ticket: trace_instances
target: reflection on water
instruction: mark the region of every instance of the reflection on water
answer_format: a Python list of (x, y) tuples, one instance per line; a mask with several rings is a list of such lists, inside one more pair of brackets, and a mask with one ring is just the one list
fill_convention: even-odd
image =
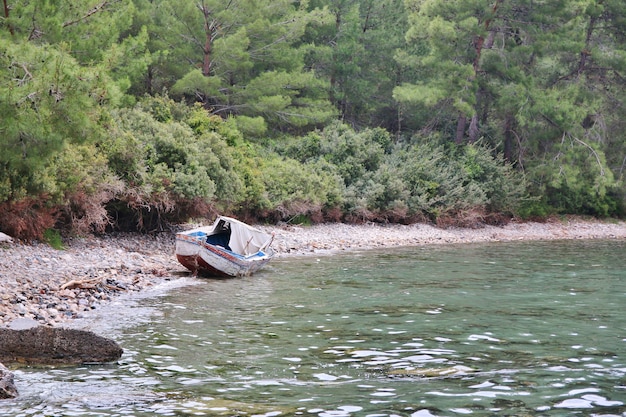
[(0, 416), (71, 415), (269, 416), (288, 415), (317, 416), (484, 416), (501, 415), (564, 416), (569, 415), (626, 416), (626, 290), (625, 241), (494, 244), (412, 248), (293, 259), (280, 259), (255, 277), (226, 280), (195, 280), (193, 285), (175, 289), (163, 295), (142, 300), (138, 306), (125, 310), (125, 317), (133, 317), (133, 311), (142, 311), (138, 322), (113, 333), (126, 351), (119, 364), (50, 370), (22, 369), (16, 372), (21, 394), (20, 399), (0, 403)]

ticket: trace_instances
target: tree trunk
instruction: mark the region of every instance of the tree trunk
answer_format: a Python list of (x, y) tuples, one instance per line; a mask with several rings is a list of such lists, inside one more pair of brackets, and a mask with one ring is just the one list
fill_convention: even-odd
[(203, 49), (203, 57), (202, 72), (204, 76), (210, 76), (212, 68), (212, 44), (218, 30), (219, 26), (218, 22), (214, 19), (211, 19), (212, 11), (203, 4), (197, 6), (201, 11), (203, 15), (204, 21), (205, 41)]
[[(336, 57), (333, 57), (333, 63), (330, 76), (329, 101), (339, 109), (338, 103), (335, 92), (337, 88), (337, 78), (336, 61), (335, 63)], [(342, 21), (341, 11), (337, 10), (335, 17), (335, 33), (339, 33), (341, 27)]]
[[(8, 19), (9, 17), (9, 7), (7, 1), (8, 0), (3, 0), (4, 8), (4, 15), (5, 19)], [(11, 24), (9, 24), (8, 27), (9, 31), (12, 36), (14, 36), (14, 30)]]
[(589, 22), (586, 33), (585, 47), (580, 53), (580, 58), (577, 70), (577, 79), (585, 71), (588, 60), (591, 55), (590, 48), (591, 40), (595, 27), (596, 22), (596, 18), (592, 17)]
[(472, 117), (470, 123), (469, 129), (468, 132), (468, 141), (471, 143), (477, 142), (479, 134), (478, 119), (478, 115), (476, 112)]
[[(494, 40), (494, 32), (489, 28), (493, 19), (487, 19), (484, 23), (484, 27), (489, 33), (487, 40), (482, 36), (478, 36), (474, 39), (475, 57), (473, 64), (474, 73), (472, 78), (476, 80), (480, 71), (480, 61), (483, 49), (492, 47)], [(476, 107), (471, 119), (468, 134), (468, 141), (472, 143), (478, 140), (480, 133), (478, 115), (478, 110), (482, 92), (480, 88), (476, 93)], [(492, 8), (494, 16), (497, 11), (499, 6), (503, 0), (496, 0)], [(457, 125), (457, 136), (456, 140), (459, 144), (459, 128)], [(465, 127), (466, 120), (464, 124)]]
[(513, 122), (514, 124), (513, 118), (509, 113), (505, 117), (505, 127), (504, 136), (503, 155), (506, 161), (510, 162), (512, 161), (513, 147)]
[(455, 143), (460, 144), (464, 143), (464, 138), (465, 128), (467, 123), (467, 119), (463, 114), (459, 114), (457, 125), (455, 141)]
[(147, 94), (151, 96), (153, 95), (153, 87), (154, 73), (154, 69), (152, 65), (151, 64), (148, 68), (145, 82), (145, 86)]
[(202, 72), (204, 76), (210, 76), (211, 72), (212, 62), (212, 33), (208, 24), (208, 22), (205, 18), (205, 37), (206, 35), (205, 44), (203, 50), (203, 68)]

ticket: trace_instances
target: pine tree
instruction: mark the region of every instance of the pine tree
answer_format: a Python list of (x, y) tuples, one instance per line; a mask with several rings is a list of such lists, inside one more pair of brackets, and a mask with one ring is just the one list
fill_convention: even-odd
[[(622, 79), (618, 74), (623, 67), (621, 48), (621, 10), (603, 2), (563, 0), (544, 3), (525, 1), (512, 3), (495, 0), (488, 4), (476, 1), (407, 0), (406, 4), (411, 12), (411, 28), (407, 34), (417, 53), (405, 56), (405, 61), (416, 67), (416, 80), (395, 89), (395, 97), (403, 103), (442, 109), (437, 113), (448, 118), (438, 128), (446, 127), (445, 135), (460, 143), (485, 138), (501, 148), (507, 158), (526, 170), (539, 186), (538, 191), (564, 195), (572, 201), (581, 201), (587, 198), (601, 200), (616, 184), (604, 158), (606, 148), (599, 138), (609, 131), (601, 132), (601, 121), (615, 111), (609, 108), (622, 100), (610, 92), (614, 87), (621, 91)], [(573, 170), (564, 168), (571, 160), (588, 161)], [(566, 210), (580, 210), (581, 204), (570, 204)], [(596, 206), (598, 212), (607, 211)]]
[(329, 80), (330, 86), (330, 99), (339, 111), (343, 120), (357, 126), (383, 126), (395, 132), (401, 127), (397, 103), (392, 96), (393, 88), (403, 80), (402, 67), (394, 62), (394, 56), (398, 50), (404, 47), (404, 36), (408, 24), (401, 0), (367, 1), (346, 0), (338, 1), (319, 0), (311, 3), (311, 7), (325, 8), (330, 16), (319, 24), (311, 25), (307, 30), (304, 40), (314, 46), (307, 56), (307, 65), (316, 69), (317, 74)]
[[(232, 117), (237, 118), (246, 126), (256, 125), (257, 133), (262, 133), (266, 124), (272, 129), (291, 130), (322, 125), (333, 117), (334, 113), (325, 98), (326, 85), (304, 66), (300, 39), (308, 23), (319, 15), (296, 6), (290, 0), (272, 1), (199, 1), (185, 0), (175, 3), (162, 0), (151, 3), (151, 23), (149, 27), (151, 52), (158, 57), (150, 69), (150, 85), (161, 85), (175, 96), (202, 102), (206, 109), (225, 118)], [(155, 94), (155, 87), (149, 90)]]
[(94, 138), (98, 133), (99, 104), (106, 99), (104, 93), (106, 89), (101, 82), (102, 74), (95, 71), (82, 68), (68, 52), (47, 45), (41, 46), (26, 42), (0, 44), (0, 131), (3, 151), (0, 156), (0, 201), (14, 200), (43, 193), (54, 194), (60, 192), (55, 178), (49, 178), (43, 173), (51, 160), (69, 144), (78, 144)]

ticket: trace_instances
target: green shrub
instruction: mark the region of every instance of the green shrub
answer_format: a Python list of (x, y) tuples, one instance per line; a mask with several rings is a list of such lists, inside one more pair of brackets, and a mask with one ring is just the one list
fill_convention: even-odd
[(392, 145), (392, 141), (388, 132), (383, 129), (367, 129), (361, 132), (356, 132), (348, 126), (339, 122), (335, 122), (326, 127), (323, 131), (312, 132), (303, 137), (293, 139), (278, 152), (304, 163), (316, 161), (322, 159), (334, 167), (335, 171), (341, 176), (345, 184), (349, 185), (358, 181), (367, 173), (376, 171), (383, 162), (386, 153), (390, 152)]
[[(194, 198), (198, 197), (209, 199), (213, 197), (215, 190), (215, 184), (211, 179), (207, 169), (208, 164), (201, 157), (195, 135), (189, 126), (174, 121), (166, 123), (159, 122), (140, 108), (118, 110), (114, 114), (115, 128), (111, 129), (112, 137), (101, 145), (110, 159), (110, 165), (120, 177), (125, 179), (127, 185), (149, 201), (151, 195), (172, 193), (170, 194), (185, 198)], [(212, 154), (210, 158), (217, 159)]]
[(43, 234), (43, 241), (53, 248), (59, 250), (65, 249), (62, 240), (61, 235), (59, 231), (55, 229), (46, 229)]
[(454, 157), (454, 161), (459, 161), (465, 175), (465, 186), (473, 185), (481, 191), (485, 199), (485, 207), (488, 212), (495, 212), (510, 215), (516, 212), (520, 205), (527, 195), (525, 182), (520, 173), (516, 172), (512, 166), (505, 161), (502, 155), (495, 155), (491, 148), (483, 146), (479, 143), (464, 145), (462, 154), (458, 159)]
[(267, 133), (268, 128), (264, 118), (259, 116), (259, 117), (238, 116), (236, 117), (232, 117), (228, 119), (228, 123), (233, 124), (237, 130), (247, 137), (252, 137), (257, 138), (261, 137)]
[(357, 220), (401, 221), (406, 219), (408, 214), (408, 201), (410, 194), (406, 184), (399, 174), (399, 167), (388, 164), (384, 164), (375, 171), (368, 173), (361, 179), (347, 188), (344, 205), (347, 218)]
[(125, 190), (124, 182), (109, 168), (108, 161), (101, 148), (94, 145), (81, 145), (77, 146), (68, 146), (65, 151), (53, 158), (48, 170), (50, 177), (55, 177), (59, 179), (56, 183), (57, 189), (57, 197), (50, 200), (58, 206), (58, 225), (73, 233), (80, 234), (95, 232), (103, 232), (111, 222), (105, 207), (108, 202), (118, 197)]
[(294, 159), (302, 163), (318, 160), (322, 154), (321, 150), (322, 142), (321, 133), (316, 131), (299, 138), (289, 138), (287, 144), (279, 152), (290, 158)]
[(335, 165), (339, 174), (343, 179), (346, 186), (357, 182), (368, 172), (372, 172), (378, 169), (383, 160), (385, 153), (385, 149), (381, 146), (380, 142), (384, 142), (381, 137), (380, 131), (377, 130), (374, 134), (369, 130), (359, 133), (356, 132), (344, 124), (336, 123), (329, 126), (322, 132), (321, 151), (322, 157), (332, 164)]
[(542, 220), (556, 214), (556, 210), (549, 204), (543, 199), (537, 198), (532, 199), (528, 199), (527, 201), (522, 202), (516, 211), (516, 215), (523, 220)]
[(320, 164), (313, 163), (309, 164), (302, 164), (292, 159), (282, 158), (275, 154), (264, 154), (262, 159), (258, 160), (259, 174), (263, 189), (262, 197), (259, 201), (258, 209), (265, 213), (263, 217), (269, 217), (279, 220), (286, 220), (299, 215), (320, 217), (324, 208), (336, 206), (340, 197), (340, 178), (324, 170)]
[(525, 186), (522, 177), (499, 156), (494, 157), (490, 149), (476, 144), (448, 148), (425, 143), (410, 146), (396, 156), (396, 163), (400, 168), (400, 174), (407, 186), (409, 192), (408, 203), (409, 213), (416, 214), (421, 213), (433, 219), (441, 216), (475, 210), (490, 213), (494, 212), (512, 215), (525, 197)]
[(136, 217), (138, 224), (145, 223), (148, 218), (162, 222), (167, 220), (169, 215), (186, 216), (179, 211), (181, 207), (197, 207), (199, 203), (210, 204), (219, 194), (229, 201), (236, 199), (238, 181), (232, 170), (233, 163), (225, 141), (211, 129), (197, 127), (198, 136), (187, 123), (174, 120), (163, 122), (156, 119), (140, 106), (130, 109), (122, 109), (112, 113), (112, 118), (109, 138), (100, 144), (100, 149), (107, 158), (111, 169), (124, 183), (123, 191), (118, 194), (108, 207), (119, 215)]
[(607, 166), (606, 157), (598, 145), (592, 142), (586, 143), (575, 138), (569, 138), (555, 148), (556, 156), (531, 167), (528, 171), (532, 173), (531, 179), (533, 186), (532, 191), (535, 195), (543, 196), (543, 201), (559, 214), (574, 214), (589, 215), (601, 217), (618, 216), (622, 213), (623, 200), (620, 196), (620, 183), (616, 181), (611, 169)]
[(522, 176), (489, 148), (476, 144), (457, 146), (446, 144), (438, 145), (429, 140), (415, 140), (413, 144), (394, 144), (389, 133), (381, 129), (366, 129), (359, 133), (341, 123), (335, 123), (320, 132), (310, 133), (283, 146), (280, 152), (305, 164), (324, 162), (326, 172), (336, 173), (344, 184), (342, 196), (339, 200), (346, 219), (357, 221), (407, 221), (428, 217), (434, 220), (443, 215), (449, 216), (466, 211), (475, 211), (488, 213), (497, 212), (512, 215), (525, 197), (525, 185)]

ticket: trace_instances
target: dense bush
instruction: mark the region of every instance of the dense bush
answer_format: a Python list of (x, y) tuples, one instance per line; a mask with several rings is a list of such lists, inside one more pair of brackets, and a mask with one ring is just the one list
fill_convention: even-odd
[(397, 175), (405, 185), (407, 195), (405, 204), (409, 218), (418, 217), (425, 217), (439, 222), (464, 224), (464, 217), (480, 215), (480, 222), (490, 221), (492, 215), (512, 216), (524, 198), (525, 189), (522, 177), (499, 157), (494, 155), (491, 149), (476, 144), (450, 149), (425, 142), (417, 145), (410, 145), (395, 153), (389, 158), (396, 167)]
[(263, 188), (261, 199), (249, 203), (248, 210), (252, 209), (261, 217), (273, 220), (286, 221), (297, 216), (308, 216), (319, 220), (323, 219), (323, 211), (339, 204), (341, 197), (340, 182), (338, 178), (324, 169), (318, 164), (307, 164), (303, 165), (292, 159), (286, 158), (281, 158), (277, 155), (265, 155), (259, 162), (259, 173)]
[[(292, 159), (282, 157), (245, 140), (234, 124), (210, 115), (200, 107), (182, 108), (170, 99), (148, 99), (133, 108), (112, 112), (108, 127), (109, 137), (98, 145), (98, 150), (106, 159), (112, 177), (107, 183), (120, 185), (112, 192), (77, 196), (70, 208), (75, 212), (87, 212), (80, 217), (94, 220), (90, 227), (101, 231), (105, 225), (117, 228), (150, 230), (165, 226), (170, 222), (183, 221), (195, 216), (208, 216), (216, 212), (240, 215), (247, 218), (285, 220), (298, 215), (306, 215), (321, 219), (323, 210), (339, 201), (341, 194), (336, 176), (328, 173), (317, 164), (303, 165)], [(86, 201), (91, 201), (90, 211), (85, 209)]]
[(519, 205), (524, 189), (521, 177), (489, 149), (478, 144), (454, 147), (435, 145), (426, 140), (395, 144), (389, 133), (382, 129), (366, 129), (359, 132), (339, 122), (299, 138), (287, 137), (273, 150), (245, 139), (235, 123), (211, 115), (201, 107), (187, 107), (163, 97), (146, 99), (133, 107), (111, 111), (103, 122), (108, 134), (93, 144), (70, 146), (51, 160), (43, 174), (57, 197), (37, 203), (31, 200), (23, 203), (31, 217), (39, 210), (47, 215), (29, 223), (40, 225), (37, 231), (15, 228), (17, 235), (40, 237), (44, 230), (59, 222), (76, 233), (102, 232), (108, 229), (153, 230), (194, 217), (208, 217), (217, 212), (236, 215), (246, 219), (277, 221), (308, 218), (314, 221), (326, 220), (404, 222), (428, 219), (449, 225), (451, 218), (461, 218), (480, 213), (480, 221), (488, 221), (491, 213), (512, 215)]
[(547, 159), (532, 167), (531, 176), (533, 186), (531, 191), (541, 198), (543, 205), (535, 205), (534, 210), (530, 210), (527, 215), (531, 216), (536, 214), (540, 215), (546, 212), (557, 214), (569, 214), (574, 213), (601, 217), (624, 216), (624, 195), (619, 193), (623, 188), (623, 184), (616, 180), (612, 171), (607, 165), (605, 155), (597, 144), (593, 142), (587, 142), (574, 138), (564, 141), (555, 149), (556, 157)]
[(358, 132), (342, 124), (334, 124), (319, 132), (312, 133), (296, 141), (290, 141), (281, 152), (307, 165), (324, 161), (327, 170), (340, 176), (344, 190), (341, 200), (344, 219), (350, 221), (380, 221), (409, 222), (421, 219), (437, 220), (444, 217), (449, 224), (451, 217), (458, 217), (460, 222), (463, 216), (480, 214), (479, 222), (490, 221), (490, 215), (512, 216), (525, 198), (525, 186), (522, 176), (518, 173), (490, 148), (477, 144), (454, 147), (433, 144), (427, 140), (421, 140), (419, 144), (394, 144), (389, 133), (381, 129), (368, 129)]

